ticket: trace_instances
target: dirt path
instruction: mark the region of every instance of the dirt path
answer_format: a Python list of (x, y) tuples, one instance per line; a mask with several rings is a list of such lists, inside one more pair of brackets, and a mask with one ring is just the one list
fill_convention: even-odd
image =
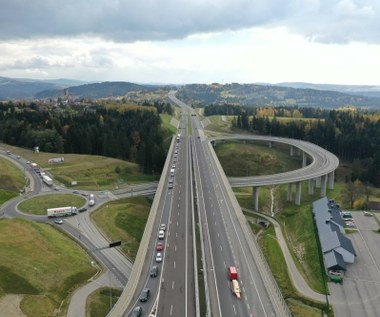
[(8, 316), (17, 317), (28, 317), (24, 314), (23, 314), (20, 308), (20, 303), (22, 299), (22, 295), (6, 295), (0, 299), (0, 317), (10, 317)]

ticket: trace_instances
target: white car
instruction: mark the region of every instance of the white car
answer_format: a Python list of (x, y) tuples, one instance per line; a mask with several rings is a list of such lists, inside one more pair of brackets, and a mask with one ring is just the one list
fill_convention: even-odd
[(367, 216), (373, 216), (373, 213), (372, 213), (368, 211), (364, 211), (364, 215)]
[(63, 224), (63, 220), (61, 219), (56, 219), (55, 218), (54, 223), (59, 224)]
[(156, 254), (156, 259), (154, 260), (158, 263), (162, 262), (162, 254), (163, 253), (159, 252)]
[(166, 224), (162, 223), (160, 226), (160, 230), (165, 231), (166, 231)]
[(158, 238), (160, 239), (164, 239), (165, 237), (165, 232), (163, 230), (159, 230), (158, 234)]

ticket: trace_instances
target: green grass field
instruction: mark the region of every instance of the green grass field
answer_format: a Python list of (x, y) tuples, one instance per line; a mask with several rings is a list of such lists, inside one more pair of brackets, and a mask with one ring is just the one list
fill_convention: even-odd
[[(210, 130), (214, 132), (225, 133), (230, 133), (232, 130), (232, 125), (231, 120), (232, 122), (232, 116), (224, 116), (217, 115), (213, 116), (209, 116), (207, 117), (210, 121), (211, 123), (205, 127), (206, 130)], [(224, 118), (225, 120), (222, 119)]]
[(47, 208), (53, 208), (67, 206), (75, 206), (79, 208), (86, 204), (86, 199), (78, 195), (70, 194), (50, 194), (52, 195), (37, 196), (26, 200), (22, 202), (17, 206), (19, 210), (25, 213), (39, 215), (47, 215)]
[[(137, 164), (117, 159), (101, 156), (74, 154), (68, 154), (46, 153), (43, 152), (35, 153), (31, 150), (10, 146), (3, 144), (2, 146), (16, 155), (20, 155), (23, 159), (37, 163), (40, 167), (49, 171), (57, 181), (68, 187), (72, 187), (72, 182), (75, 181), (77, 182), (76, 188), (91, 190), (106, 190), (128, 186), (128, 184), (152, 181), (152, 175), (146, 175), (141, 173)], [(64, 157), (64, 163), (60, 164), (48, 164), (48, 159), (56, 157)]]
[(289, 171), (301, 168), (301, 158), (297, 156), (290, 157), (288, 149), (286, 150), (279, 146), (271, 148), (261, 143), (248, 143), (230, 141), (221, 143), (219, 141), (214, 148), (220, 162), (227, 176), (252, 176), (265, 175)]
[(111, 202), (103, 206), (91, 215), (97, 225), (105, 234), (110, 240), (122, 240), (122, 249), (130, 258), (134, 259), (137, 253), (138, 249), (149, 213), (152, 202), (152, 200), (146, 197), (140, 196)]
[(1, 293), (21, 294), (25, 295), (21, 303), (21, 309), (28, 317), (43, 317), (54, 316), (54, 311), (62, 305), (61, 311), (57, 316), (65, 316), (69, 296), (72, 291), (87, 280), (98, 271), (90, 265), (91, 258), (80, 247), (64, 234), (49, 225), (18, 219), (0, 219), (0, 287)]
[(103, 317), (107, 315), (110, 310), (111, 306), (113, 307), (117, 301), (121, 294), (121, 290), (115, 289), (110, 289), (106, 287), (99, 289), (94, 292), (87, 298), (86, 305), (86, 317)]
[(25, 178), (22, 171), (15, 166), (12, 162), (7, 159), (0, 157), (0, 190), (4, 190), (17, 192), (23, 188), (25, 184)]

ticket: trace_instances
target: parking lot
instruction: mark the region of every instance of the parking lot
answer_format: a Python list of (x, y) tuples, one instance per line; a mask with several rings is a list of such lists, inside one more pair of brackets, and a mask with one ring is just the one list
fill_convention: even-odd
[(372, 216), (365, 216), (363, 212), (352, 212), (352, 216), (358, 231), (346, 236), (352, 240), (357, 256), (354, 264), (348, 265), (343, 284), (328, 283), (331, 295), (329, 298), (333, 306), (336, 317), (356, 317), (360, 316), (367, 317), (376, 317), (380, 316), (380, 233), (374, 232), (380, 228), (375, 218), (380, 219), (380, 214), (376, 213)]

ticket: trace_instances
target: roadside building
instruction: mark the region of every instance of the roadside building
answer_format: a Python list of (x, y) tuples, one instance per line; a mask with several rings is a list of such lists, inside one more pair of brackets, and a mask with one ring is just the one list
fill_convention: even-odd
[(345, 236), (344, 225), (341, 214), (342, 214), (340, 207), (334, 200), (329, 200), (326, 196), (312, 203), (313, 205), (313, 213), (317, 228), (324, 261), (324, 263), (327, 274), (332, 271), (346, 271), (347, 265), (349, 263), (354, 263), (356, 255), (354, 248), (350, 239)]

